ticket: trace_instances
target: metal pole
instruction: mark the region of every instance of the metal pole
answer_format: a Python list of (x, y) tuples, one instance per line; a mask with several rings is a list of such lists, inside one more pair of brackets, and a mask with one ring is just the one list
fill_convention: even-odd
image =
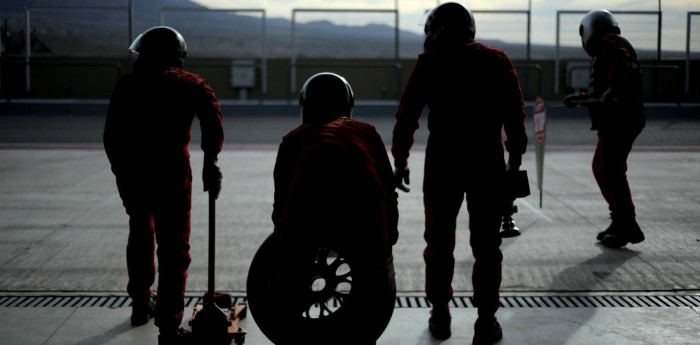
[(209, 200), (209, 247), (208, 270), (208, 290), (210, 299), (213, 301), (214, 292), (215, 288), (215, 251), (216, 247), (215, 216), (215, 211), (216, 199), (214, 193), (211, 191), (208, 192)]
[(296, 31), (295, 33), (296, 27), (296, 11), (292, 10), (291, 35), (291, 50), (290, 63), (291, 61), (290, 68), (290, 91), (288, 96), (291, 103), (291, 97), (296, 89), (296, 61), (297, 63), (296, 54), (296, 46), (295, 39)]
[(399, 28), (399, 0), (395, 0), (395, 58), (397, 62), (399, 58)]
[(661, 4), (661, 0), (658, 0), (658, 21), (657, 42), (657, 61), (661, 61), (661, 43), (662, 39), (661, 35), (662, 29), (662, 17)]
[[(2, 55), (3, 47), (1, 37), (0, 39), (0, 93), (2, 90)], [(2, 28), (0, 25), (0, 37), (2, 36), (3, 30), (2, 32)], [(1, 11), (0, 12), (0, 19), (2, 18)]]
[(28, 94), (31, 89), (31, 79), (30, 62), (31, 50), (30, 17), (30, 9), (26, 7), (26, 15), (25, 50), (25, 90)]
[(688, 12), (687, 15), (686, 39), (685, 70), (685, 95), (688, 96), (690, 92), (690, 56), (691, 22), (692, 12)]
[(262, 78), (261, 85), (262, 92), (261, 103), (267, 92), (267, 81), (268, 83), (267, 76), (267, 54), (266, 31), (266, 11), (262, 9), (262, 22), (261, 26), (262, 34), (261, 45), (262, 53), (261, 64), (262, 62), (261, 75), (261, 80)]
[(527, 36), (526, 57), (528, 62), (530, 62), (531, 58), (531, 23), (532, 5), (532, 1), (528, 0), (528, 8), (527, 29)]
[(400, 41), (399, 36), (400, 32), (399, 27), (399, 17), (398, 4), (398, 0), (396, 0), (395, 17), (395, 54), (396, 76), (396, 84), (395, 99), (399, 100), (402, 92), (401, 87), (401, 72), (399, 67), (400, 63)]
[(133, 36), (133, 13), (134, 15), (132, 0), (129, 0), (128, 5), (128, 30), (129, 44), (131, 43), (134, 37)]
[(555, 38), (556, 45), (555, 66), (554, 77), (555, 75), (554, 82), (554, 94), (559, 96), (559, 71), (560, 65), (559, 67), (560, 61), (560, 13), (561, 12), (557, 11), (556, 22), (556, 40)]
[[(130, 47), (131, 43), (134, 39), (133, 32), (133, 16), (134, 14), (132, 0), (129, 0), (128, 7), (128, 38), (127, 47)], [(133, 62), (133, 56), (132, 52), (127, 49), (127, 55), (130, 66)]]

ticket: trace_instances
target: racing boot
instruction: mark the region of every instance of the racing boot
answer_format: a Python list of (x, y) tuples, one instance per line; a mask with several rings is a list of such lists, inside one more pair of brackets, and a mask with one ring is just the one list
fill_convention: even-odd
[(495, 317), (488, 318), (480, 316), (475, 323), (474, 328), (474, 335), (472, 345), (490, 345), (495, 343), (499, 341), (503, 336), (502, 329)]
[(431, 315), (429, 319), (429, 329), (432, 335), (436, 339), (441, 340), (445, 340), (451, 337), (451, 317), (448, 306), (443, 307), (445, 308), (437, 308), (433, 307), (431, 311)]
[(181, 329), (165, 329), (161, 328), (159, 332), (158, 339), (158, 345), (181, 345), (192, 344), (192, 338), (185, 336), (189, 334), (185, 334)]
[(490, 345), (495, 343), (503, 338), (503, 329), (501, 329), (501, 324), (499, 324), (495, 317), (491, 318), (486, 318), (479, 316), (474, 324), (474, 337), (472, 340), (472, 345)]
[(135, 302), (132, 304), (131, 325), (135, 327), (143, 325), (147, 323), (149, 319), (153, 317), (155, 313), (155, 303), (156, 297), (153, 293), (148, 300), (144, 302)]
[(602, 241), (605, 236), (610, 234), (610, 235), (614, 233), (615, 229), (613, 225), (614, 225), (614, 223), (613, 221), (605, 230), (598, 233), (596, 237), (596, 238), (598, 241)]
[(604, 246), (617, 249), (625, 246), (629, 243), (637, 244), (645, 240), (645, 236), (635, 219), (622, 220), (615, 222), (615, 230), (602, 238), (601, 242)]

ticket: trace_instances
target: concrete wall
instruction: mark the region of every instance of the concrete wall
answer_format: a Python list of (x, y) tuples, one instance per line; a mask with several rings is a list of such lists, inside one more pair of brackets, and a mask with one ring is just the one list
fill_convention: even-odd
[[(267, 59), (264, 69), (261, 61), (256, 62), (255, 88), (243, 90), (232, 87), (231, 60), (205, 60), (189, 59), (186, 63), (186, 68), (207, 78), (221, 100), (261, 102), (296, 101), (298, 91), (309, 76), (320, 71), (333, 71), (346, 77), (352, 85), (358, 101), (392, 102), (397, 100), (414, 64), (415, 59), (405, 59), (398, 62), (391, 60), (301, 60), (296, 69), (296, 81), (292, 84), (293, 71), (288, 59)], [(129, 59), (33, 59), (29, 69), (29, 91), (27, 91), (27, 69), (23, 58), (4, 57), (0, 62), (0, 98), (11, 99), (108, 99), (116, 78), (131, 69)], [(700, 102), (700, 73), (691, 73), (690, 94), (685, 96), (685, 61), (678, 60), (642, 61), (645, 97), (648, 102)], [(549, 101), (557, 101), (571, 90), (567, 88), (567, 67), (571, 62), (586, 65), (587, 61), (561, 61), (559, 69), (559, 89), (555, 93), (555, 60), (538, 60), (524, 61), (514, 60), (526, 100), (534, 100), (538, 95)], [(691, 71), (700, 69), (700, 61), (691, 61)], [(267, 73), (265, 89), (263, 93), (263, 72)]]

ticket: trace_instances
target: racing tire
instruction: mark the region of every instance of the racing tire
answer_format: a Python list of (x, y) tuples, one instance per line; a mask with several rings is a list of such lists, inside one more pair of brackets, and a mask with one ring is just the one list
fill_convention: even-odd
[(374, 344), (387, 327), (393, 313), (396, 299), (396, 288), (392, 256), (368, 260), (360, 248), (355, 252), (342, 252), (332, 246), (312, 245), (290, 248), (273, 233), (262, 244), (252, 260), (247, 279), (247, 304), (253, 319), (263, 334), (276, 345), (303, 344)]

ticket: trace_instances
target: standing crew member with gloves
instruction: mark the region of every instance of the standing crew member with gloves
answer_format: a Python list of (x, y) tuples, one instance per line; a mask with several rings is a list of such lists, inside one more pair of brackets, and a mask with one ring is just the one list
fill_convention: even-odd
[[(425, 248), (423, 254), (426, 266), (426, 295), (432, 306), (428, 327), (435, 338), (446, 339), (451, 336), (449, 303), (453, 295), (452, 284), (455, 261), (454, 255), (457, 216), (465, 197), (469, 214), (470, 243), (475, 260), (472, 275), (475, 304), (478, 308), (478, 317), (474, 326), (473, 344), (491, 344), (502, 338), (502, 331), (495, 315), (499, 306), (502, 254), (500, 249), (501, 239), (499, 235), (504, 205), (510, 202), (503, 188), (506, 170), (518, 170), (527, 142), (524, 121), (524, 104), (517, 74), (509, 58), (503, 51), (475, 41), (475, 26), (473, 14), (463, 5), (456, 3), (445, 3), (430, 11), (426, 16), (424, 53), (419, 56), (403, 92), (397, 112), (392, 147), (397, 187), (405, 191), (409, 180), (408, 158), (421, 113), (426, 105), (430, 110), (428, 121), (429, 136), (426, 149), (423, 186), (425, 215)], [(505, 147), (509, 153), (507, 169), (505, 163), (501, 132), (503, 127), (507, 136)]]
[[(160, 328), (159, 345), (171, 344), (177, 341), (184, 310), (184, 297), (189, 265), (191, 261), (189, 240), (191, 227), (190, 220), (192, 176), (189, 148), (193, 120), (195, 116), (199, 119), (202, 133), (201, 147), (204, 152), (203, 178), (204, 190), (218, 197), (221, 188), (222, 174), (217, 164), (217, 157), (223, 146), (223, 134), (221, 108), (216, 96), (206, 80), (200, 76), (183, 70), (186, 48), (184, 38), (171, 27), (159, 26), (149, 29), (137, 37), (129, 49), (137, 55), (132, 71), (120, 77), (113, 89), (104, 130), (104, 145), (125, 210), (129, 217), (129, 234), (126, 254), (129, 279), (127, 289), (133, 302), (131, 322), (134, 326), (145, 324), (155, 312), (155, 324)], [(156, 274), (155, 252), (156, 244), (158, 261), (158, 290), (154, 312), (151, 290)]]
[(645, 114), (642, 97), (641, 75), (636, 53), (630, 42), (620, 35), (621, 31), (614, 16), (608, 10), (593, 10), (585, 15), (582, 19), (579, 30), (584, 50), (593, 58), (591, 76), (587, 93), (579, 93), (568, 95), (563, 99), (564, 104), (572, 108), (579, 104), (588, 106), (592, 124), (591, 130), (598, 130), (598, 140), (592, 163), (592, 170), (604, 198), (608, 204), (612, 221), (611, 225), (597, 235), (597, 239), (605, 246), (618, 249), (629, 243), (640, 243), (645, 237), (636, 220), (635, 208), (626, 174), (628, 157), (634, 142), (645, 126)]

